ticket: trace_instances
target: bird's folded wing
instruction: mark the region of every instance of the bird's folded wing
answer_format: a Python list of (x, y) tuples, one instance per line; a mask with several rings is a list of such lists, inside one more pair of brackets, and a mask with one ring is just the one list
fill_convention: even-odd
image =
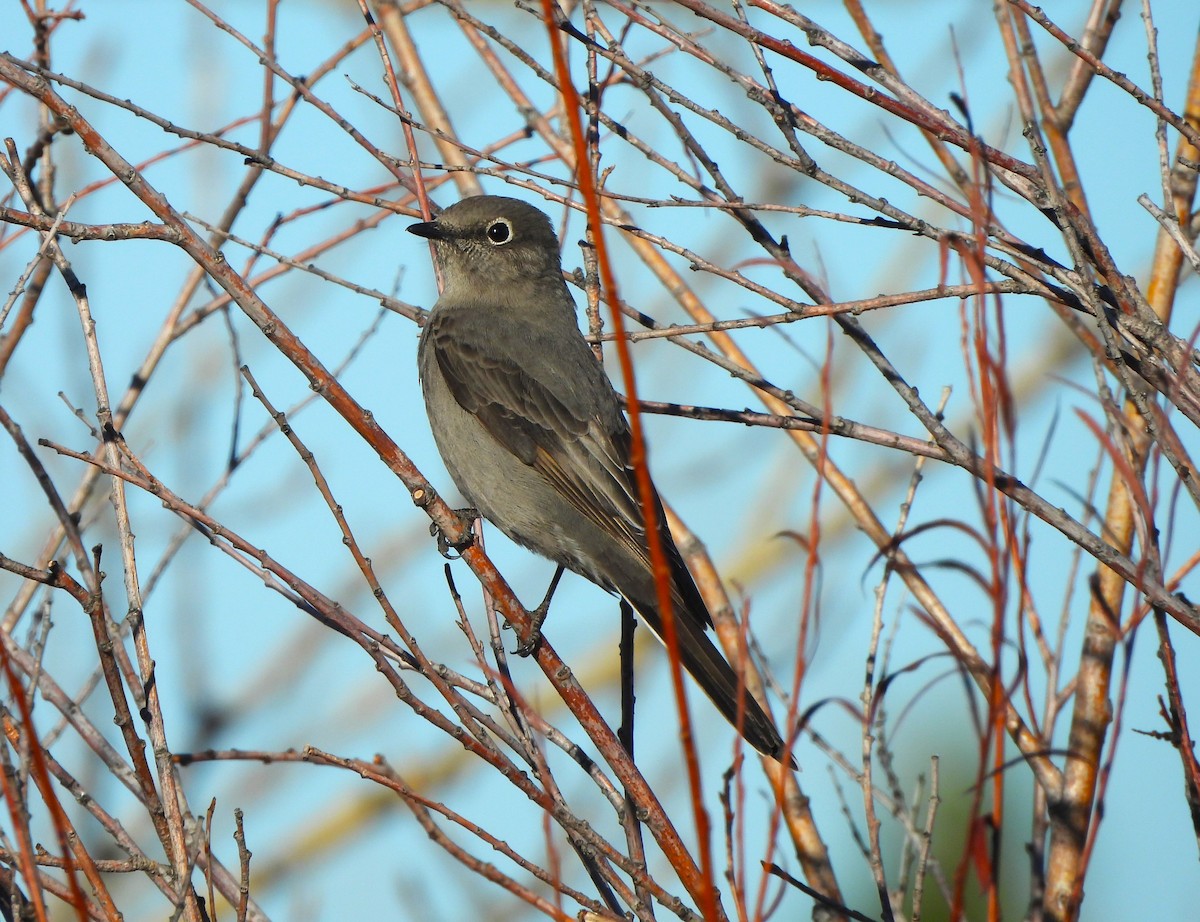
[(523, 462), (535, 468), (579, 512), (642, 559), (647, 557), (642, 515), (629, 458), (629, 431), (617, 398), (600, 367), (581, 339), (578, 348), (548, 357), (548, 369), (555, 379), (552, 385), (529, 371), (517, 355), (479, 320), (480, 311), (434, 313), (427, 335), (449, 390), (459, 404), (478, 419), (495, 440)]

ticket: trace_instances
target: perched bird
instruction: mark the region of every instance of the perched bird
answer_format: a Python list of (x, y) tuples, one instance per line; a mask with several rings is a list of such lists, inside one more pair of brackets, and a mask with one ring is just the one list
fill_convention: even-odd
[[(408, 231), (432, 241), (445, 286), (422, 331), (419, 347), (419, 374), (433, 435), (452, 479), (476, 510), (514, 541), (628, 600), (661, 639), (662, 627), (638, 489), (630, 458), (631, 433), (620, 400), (577, 326), (575, 305), (562, 276), (558, 241), (546, 214), (527, 203), (504, 196), (469, 197), (444, 210), (435, 220), (410, 226)], [(730, 723), (738, 725), (739, 678), (705, 633), (712, 619), (667, 529), (657, 495), (661, 539), (671, 575), (671, 598), (682, 663)], [(747, 741), (762, 753), (780, 759), (785, 743), (753, 696), (743, 694), (742, 730)]]

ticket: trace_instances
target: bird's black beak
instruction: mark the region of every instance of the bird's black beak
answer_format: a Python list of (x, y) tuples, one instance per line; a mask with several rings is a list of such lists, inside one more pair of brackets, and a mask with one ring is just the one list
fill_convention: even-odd
[(421, 237), (433, 240), (439, 240), (445, 238), (445, 229), (439, 226), (436, 221), (431, 221), (427, 222), (422, 222), (411, 225), (406, 228), (408, 232)]

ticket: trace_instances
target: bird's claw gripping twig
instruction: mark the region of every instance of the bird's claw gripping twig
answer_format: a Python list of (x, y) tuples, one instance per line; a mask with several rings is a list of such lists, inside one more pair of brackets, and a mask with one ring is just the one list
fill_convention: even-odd
[[(559, 565), (542, 602), (534, 609), (529, 612), (529, 627), (526, 638), (512, 651), (514, 655), (526, 657), (534, 653), (542, 639), (541, 627), (545, 622), (552, 597), (564, 572), (564, 567)], [(512, 628), (511, 624), (505, 623), (504, 628)]]
[[(526, 639), (515, 647), (512, 652), (516, 656), (527, 657), (536, 651), (542, 640), (541, 624), (545, 622), (546, 612), (539, 608), (530, 613), (530, 626)], [(512, 628), (511, 624), (505, 623), (505, 628)]]
[(452, 511), (469, 524), (465, 538), (457, 542), (451, 541), (439, 525), (435, 522), (431, 522), (429, 531), (431, 535), (436, 538), (439, 553), (445, 558), (449, 560), (459, 559), (463, 551), (475, 542), (474, 521), (479, 518), (479, 511), (471, 507), (465, 507)]

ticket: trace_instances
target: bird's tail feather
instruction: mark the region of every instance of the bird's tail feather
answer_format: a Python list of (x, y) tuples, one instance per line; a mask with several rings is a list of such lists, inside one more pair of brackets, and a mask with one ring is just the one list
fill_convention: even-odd
[[(739, 679), (737, 673), (724, 658), (707, 633), (706, 626), (711, 620), (698, 589), (673, 545), (668, 545), (668, 557), (672, 572), (672, 594), (673, 616), (682, 664), (730, 724), (739, 729), (748, 743), (760, 752), (781, 761), (786, 745), (775, 725)], [(651, 599), (627, 597), (660, 639), (664, 638), (662, 620), (659, 614), (655, 594)]]

